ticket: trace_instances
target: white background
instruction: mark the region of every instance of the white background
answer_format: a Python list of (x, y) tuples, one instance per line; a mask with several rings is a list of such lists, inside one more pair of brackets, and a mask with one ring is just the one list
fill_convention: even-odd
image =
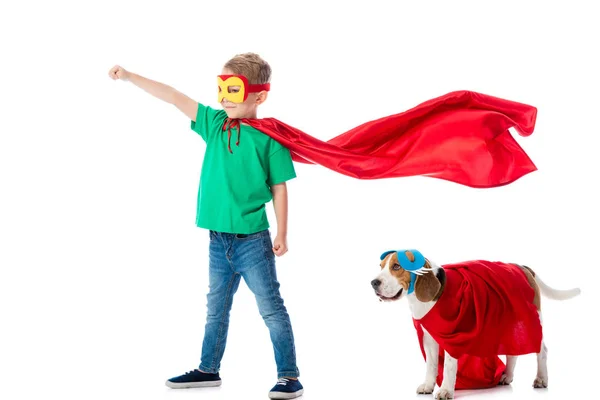
[(598, 22), (590, 2), (415, 2), (411, 5), (373, 0), (366, 2), (195, 2), (72, 1), (2, 3), (0, 10), (1, 55), (0, 72), (0, 398), (121, 399), (264, 399), (277, 377), (269, 336), (249, 290), (243, 283), (234, 299), (229, 339), (221, 371), (223, 386), (215, 389), (169, 390), (163, 381), (198, 366), (206, 305), (208, 233), (194, 226), (197, 185), (205, 145), (182, 113), (127, 83), (110, 81), (106, 73), (115, 63), (140, 74), (171, 85), (199, 101), (217, 108), (215, 77), (229, 57), (248, 50), (261, 54), (273, 67), (272, 91), (259, 116), (273, 116), (325, 141), (366, 121), (406, 110), (422, 102), (454, 90), (472, 90), (537, 106), (539, 111), (534, 135), (517, 139), (540, 169), (506, 187), (480, 190), (425, 177), (370, 181), (355, 180), (314, 165), (296, 165), (298, 178), (290, 182), (289, 253), (278, 260), (278, 273), (295, 332), (299, 366), (306, 399), (412, 399), (426, 372), (406, 302), (379, 303), (368, 285), (378, 271), (378, 257), (383, 250), (414, 247), (439, 264), (479, 258), (528, 264), (553, 287), (582, 287), (583, 296), (566, 302), (544, 301), (545, 335), (549, 350), (550, 389), (539, 391), (530, 388), (535, 375), (535, 355), (521, 357), (512, 387), (457, 393), (456, 398), (568, 399), (596, 393), (597, 335), (592, 327), (598, 314), (598, 134)]

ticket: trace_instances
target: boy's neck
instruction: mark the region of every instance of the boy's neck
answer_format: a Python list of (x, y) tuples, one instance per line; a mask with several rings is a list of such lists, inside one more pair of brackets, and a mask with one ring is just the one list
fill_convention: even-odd
[(255, 112), (253, 113), (249, 113), (243, 116), (236, 118), (239, 119), (257, 119), (257, 113)]
[(237, 117), (231, 118), (233, 117), (229, 117), (226, 119), (233, 121), (241, 121), (245, 119), (257, 119), (256, 116), (252, 117), (246, 116), (239, 116), (241, 117)]

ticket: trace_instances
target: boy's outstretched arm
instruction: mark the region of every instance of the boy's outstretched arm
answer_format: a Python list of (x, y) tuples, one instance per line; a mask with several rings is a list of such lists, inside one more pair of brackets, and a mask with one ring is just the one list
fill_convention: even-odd
[(277, 234), (273, 243), (273, 250), (276, 256), (281, 256), (288, 251), (287, 242), (288, 205), (288, 196), (286, 182), (274, 185), (271, 188), (273, 198), (273, 202), (277, 223)]
[(190, 119), (195, 121), (198, 108), (198, 103), (184, 94), (169, 86), (146, 78), (126, 70), (116, 64), (109, 72), (109, 77), (115, 80), (129, 81), (154, 96), (166, 102), (174, 105)]

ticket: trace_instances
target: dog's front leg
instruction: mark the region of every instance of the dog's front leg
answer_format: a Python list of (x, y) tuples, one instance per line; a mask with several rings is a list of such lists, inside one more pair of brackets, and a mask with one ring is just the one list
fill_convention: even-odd
[(445, 351), (444, 369), (443, 374), (443, 380), (440, 389), (436, 395), (435, 398), (439, 400), (445, 400), (453, 398), (456, 380), (457, 368), (457, 359), (453, 358)]
[(417, 394), (429, 394), (433, 393), (438, 371), (439, 348), (438, 344), (423, 327), (423, 345), (426, 356), (426, 373), (425, 382), (420, 385), (417, 389)]

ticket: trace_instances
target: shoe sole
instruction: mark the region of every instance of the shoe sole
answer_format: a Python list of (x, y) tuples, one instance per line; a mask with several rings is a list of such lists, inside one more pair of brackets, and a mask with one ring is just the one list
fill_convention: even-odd
[(280, 392), (270, 392), (269, 394), (269, 398), (274, 399), (291, 399), (296, 398), (302, 396), (303, 392), (303, 389), (301, 389), (296, 392), (292, 393)]
[(209, 381), (197, 382), (180, 383), (172, 382), (167, 380), (165, 383), (167, 387), (174, 389), (196, 388), (211, 387), (221, 386), (222, 380)]

